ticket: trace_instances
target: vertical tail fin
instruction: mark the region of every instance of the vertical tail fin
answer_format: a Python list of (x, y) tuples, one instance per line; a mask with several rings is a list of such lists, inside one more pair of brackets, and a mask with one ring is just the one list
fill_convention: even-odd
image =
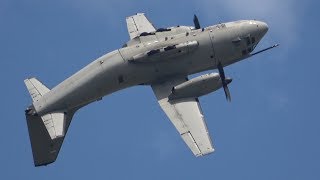
[(34, 116), (27, 113), (26, 112), (26, 116), (29, 134), (32, 150), (34, 162), (35, 166), (41, 166), (49, 164), (55, 161), (58, 155), (67, 131), (70, 124), (73, 116), (76, 110), (72, 110), (63, 115), (63, 122), (58, 122), (59, 126), (57, 126), (62, 128), (59, 130), (55, 130), (57, 122), (55, 121), (60, 119), (56, 119), (55, 115), (49, 114), (45, 115), (45, 116), (49, 116), (53, 119), (46, 120), (52, 122), (48, 123), (44, 120), (44, 116)]
[[(53, 112), (43, 115), (41, 115), (41, 118), (49, 134), (51, 139), (53, 139), (64, 136), (65, 132), (65, 125), (66, 115), (63, 111), (61, 112)], [(38, 80), (35, 78), (30, 78), (25, 80), (24, 81), (26, 86), (32, 98), (33, 102), (39, 101), (42, 96), (50, 91), (49, 89)], [(37, 110), (34, 105), (34, 108), (32, 108), (26, 111), (28, 113), (31, 115), (37, 116)]]
[(34, 162), (35, 166), (40, 166), (49, 164), (55, 161), (57, 157), (69, 126), (76, 109), (66, 111), (52, 112), (39, 116), (34, 105), (35, 102), (40, 101), (43, 95), (44, 95), (50, 91), (48, 88), (35, 78), (31, 78), (23, 80), (31, 96), (33, 103), (26, 111), (26, 116), (29, 134), (32, 150)]

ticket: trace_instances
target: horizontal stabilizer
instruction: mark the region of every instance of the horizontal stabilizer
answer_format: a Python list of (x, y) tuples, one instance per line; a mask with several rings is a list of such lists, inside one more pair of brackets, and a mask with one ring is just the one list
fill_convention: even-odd
[(59, 137), (64, 136), (65, 130), (65, 114), (61, 112), (56, 112), (58, 113), (53, 113), (47, 114), (43, 116), (41, 116), (41, 120), (42, 119), (45, 126), (49, 134), (51, 139), (55, 139)]
[(38, 101), (42, 96), (50, 91), (50, 89), (49, 89), (38, 80), (35, 78), (29, 78), (24, 80), (26, 86), (31, 96), (33, 101)]
[(155, 32), (156, 30), (152, 23), (150, 22), (144, 14), (145, 13), (137, 13), (137, 14), (126, 18), (128, 32), (130, 37), (130, 39), (132, 39), (138, 36), (140, 36), (140, 34), (145, 33)]

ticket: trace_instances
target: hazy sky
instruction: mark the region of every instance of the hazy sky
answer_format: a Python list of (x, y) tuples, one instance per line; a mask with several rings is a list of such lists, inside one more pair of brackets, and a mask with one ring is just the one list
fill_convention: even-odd
[[(38, 0), (0, 0), (0, 74), (2, 78), (1, 128), (0, 135), (0, 179), (174, 179), (253, 179), (268, 180), (272, 179), (311, 180), (320, 180), (320, 141), (319, 94), (320, 90), (319, 71), (320, 60), (317, 54), (319, 50), (319, 5), (318, 1), (270, 0), (266, 1), (254, 0), (224, 0), (158, 1), (142, 0), (138, 1), (94, 0), (58, 0), (54, 1)], [(179, 25), (192, 25), (193, 14), (197, 14), (202, 26), (242, 19), (255, 19), (268, 22), (269, 31), (256, 50), (278, 43), (282, 44), (278, 48), (225, 68), (226, 74), (234, 79), (229, 87), (233, 98), (231, 104), (226, 101), (222, 89), (200, 99), (208, 127), (216, 152), (205, 157), (195, 158), (159, 106), (150, 87), (144, 86), (130, 88), (113, 94), (78, 111), (73, 120), (69, 131), (56, 162), (46, 167), (34, 168), (30, 143), (24, 114), (24, 110), (32, 101), (23, 83), (23, 79), (35, 76), (51, 88), (103, 54), (121, 47), (129, 38), (124, 17), (144, 11), (157, 28)]]

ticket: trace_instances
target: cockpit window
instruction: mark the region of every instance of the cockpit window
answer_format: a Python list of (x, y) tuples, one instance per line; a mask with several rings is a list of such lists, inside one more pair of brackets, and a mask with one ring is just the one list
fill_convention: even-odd
[(250, 37), (246, 37), (246, 42), (248, 47), (251, 43), (250, 40)]
[(252, 44), (256, 43), (255, 42), (255, 37), (252, 37), (251, 40)]

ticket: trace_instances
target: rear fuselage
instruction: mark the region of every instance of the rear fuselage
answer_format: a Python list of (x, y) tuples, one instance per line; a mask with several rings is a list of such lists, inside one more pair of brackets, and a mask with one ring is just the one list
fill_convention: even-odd
[[(100, 99), (104, 96), (119, 90), (136, 85), (143, 84), (148, 85), (165, 79), (174, 76), (182, 76), (186, 77), (191, 74), (211, 69), (215, 69), (219, 61), (224, 66), (229, 65), (245, 58), (249, 57), (251, 52), (267, 31), (267, 27), (265, 23), (257, 21), (237, 21), (228, 23), (215, 25), (202, 29), (194, 29), (185, 26), (170, 28), (170, 31), (164, 31), (148, 34), (135, 38), (130, 41), (122, 48), (111, 52), (97, 59), (55, 87), (38, 101), (33, 103), (34, 108), (39, 115), (57, 111), (63, 111), (67, 112), (68, 110), (81, 107), (89, 103)], [(137, 58), (144, 56), (143, 60)]]

